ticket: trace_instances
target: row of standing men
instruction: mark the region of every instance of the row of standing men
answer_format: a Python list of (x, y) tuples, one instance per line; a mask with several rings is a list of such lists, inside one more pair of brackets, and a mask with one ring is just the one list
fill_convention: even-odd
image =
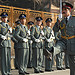
[[(54, 33), (51, 27), (52, 27), (52, 20), (51, 18), (47, 18), (46, 21), (46, 25), (48, 25), (44, 27), (42, 23), (42, 18), (40, 17), (36, 17), (37, 22), (35, 23), (38, 25), (34, 25), (34, 23), (32, 21), (28, 22), (28, 28), (27, 27), (25, 24), (26, 22), (26, 16), (25, 14), (21, 14), (19, 17), (20, 20), (19, 20), (15, 22), (16, 24), (13, 30), (13, 32), (10, 27), (7, 30), (6, 27), (8, 27), (8, 24), (4, 22), (4, 19), (6, 19), (8, 15), (6, 12), (4, 12), (1, 14), (2, 16), (1, 31), (4, 32), (5, 29), (8, 32), (3, 34), (7, 37), (5, 37), (1, 35), (3, 39), (1, 42), (2, 47), (4, 42), (2, 41), (5, 41), (9, 40), (8, 41), (7, 45), (8, 44), (7, 46), (5, 45), (4, 44), (4, 48), (7, 47), (6, 51), (7, 51), (7, 54), (4, 54), (4, 56), (2, 52), (2, 64), (7, 65), (7, 62), (8, 62), (8, 66), (9, 66), (8, 70), (8, 74), (12, 74), (10, 72), (10, 59), (8, 58), (11, 58), (11, 45), (9, 43), (10, 38), (10, 36), (13, 42), (14, 42), (15, 56), (15, 68), (19, 70), (19, 74), (29, 74), (26, 71), (27, 65), (29, 66), (27, 67), (32, 67), (34, 68), (34, 72), (36, 73), (45, 72), (41, 70), (44, 64), (45, 64), (45, 71), (49, 71), (50, 72), (54, 70), (52, 69), (53, 63), (53, 58), (54, 58), (52, 55), (52, 60), (50, 61), (46, 56), (45, 58), (43, 54), (43, 50), (44, 48), (48, 49), (49, 47), (49, 49), (53, 47), (55, 43), (54, 44), (54, 40), (55, 38)], [(62, 59), (63, 61), (61, 54), (62, 53), (58, 54), (61, 56), (57, 56), (58, 61), (57, 62), (57, 69), (60, 70), (64, 69), (65, 68), (61, 66), (64, 64), (61, 65), (61, 63), (63, 63), (61, 60)], [(2, 66), (2, 74), (5, 75), (7, 75), (6, 70), (7, 70), (7, 66), (6, 68), (4, 67), (6, 66)], [(11, 35), (12, 32), (13, 38)], [(7, 61), (6, 60), (6, 59), (9, 59)], [(9, 48), (9, 52), (8, 49), (8, 47)], [(4, 58), (6, 57), (7, 55), (7, 58)], [(5, 42), (5, 44), (7, 43)], [(4, 53), (6, 53), (5, 51)], [(58, 62), (62, 62), (60, 63)], [(29, 28), (29, 31), (28, 29)]]
[[(36, 21), (36, 25), (32, 26), (29, 31), (27, 26), (25, 25), (26, 21), (26, 15), (24, 14), (22, 14), (19, 16), (20, 22), (15, 28), (12, 34), (12, 29), (8, 24), (7, 22), (8, 18), (8, 14), (5, 12), (4, 11), (1, 15), (1, 19), (2, 21), (0, 25), (0, 40), (1, 56), (1, 69), (2, 75), (11, 75), (10, 71), (11, 67), (10, 69), (11, 53), (11, 39), (13, 40), (15, 45), (14, 46), (16, 52), (17, 50), (18, 56), (17, 54), (18, 58), (17, 56), (19, 74), (25, 75), (26, 74), (30, 74), (26, 72), (28, 62), (29, 54), (29, 48), (31, 49), (29, 46), (29, 41), (30, 39), (30, 44), (32, 44), (32, 62), (33, 62), (32, 67), (34, 68), (34, 72), (37, 73), (41, 73), (39, 72), (43, 73), (42, 69), (43, 55), (43, 51), (51, 52), (48, 54), (50, 55), (46, 55), (45, 60), (45, 71), (52, 71), (52, 66), (53, 62), (52, 64), (53, 59), (52, 56), (54, 56), (60, 53), (65, 51), (66, 53), (66, 55), (67, 53), (69, 57), (70, 69), (70, 75), (75, 75), (75, 70), (74, 72), (75, 65), (75, 61), (74, 63), (75, 59), (75, 17), (71, 16), (71, 10), (73, 7), (70, 3), (64, 2), (61, 4), (64, 6), (62, 6), (64, 17), (60, 23), (61, 24), (55, 24), (52, 31), (51, 26), (52, 19), (50, 18), (49, 17), (46, 21), (46, 25), (48, 25), (42, 29), (40, 28), (42, 23), (42, 18), (40, 17), (36, 17), (37, 23)], [(56, 42), (54, 45), (54, 39), (57, 37), (54, 37), (53, 31), (53, 29), (55, 33), (60, 31), (61, 32), (61, 36), (59, 40), (56, 40)]]

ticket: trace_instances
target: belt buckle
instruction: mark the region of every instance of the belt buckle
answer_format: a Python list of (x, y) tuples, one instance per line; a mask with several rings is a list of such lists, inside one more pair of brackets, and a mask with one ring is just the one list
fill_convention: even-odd
[(67, 35), (66, 38), (68, 40), (69, 35)]

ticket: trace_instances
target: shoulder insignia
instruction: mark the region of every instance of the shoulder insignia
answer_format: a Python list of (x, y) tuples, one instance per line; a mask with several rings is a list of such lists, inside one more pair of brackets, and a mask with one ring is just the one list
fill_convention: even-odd
[(72, 17), (75, 17), (75, 15), (72, 15)]

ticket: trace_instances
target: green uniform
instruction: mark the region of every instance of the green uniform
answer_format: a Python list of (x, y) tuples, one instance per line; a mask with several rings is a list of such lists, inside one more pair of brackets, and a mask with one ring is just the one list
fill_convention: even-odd
[[(56, 55), (56, 67), (59, 71), (60, 70), (64, 69), (64, 64), (63, 66), (64, 58), (64, 52), (62, 52)], [(59, 41), (61, 37), (61, 31), (60, 30), (57, 32), (55, 32), (55, 37), (57, 43), (58, 39)], [(55, 24), (55, 25), (59, 25), (58, 20)]]
[(65, 67), (67, 70), (70, 66), (69, 65), (69, 58), (68, 54), (65, 54)]
[[(40, 38), (41, 42), (40, 41), (41, 46), (40, 50), (41, 56), (40, 57), (41, 61), (40, 59), (41, 65), (39, 66), (43, 67), (45, 65), (45, 61), (43, 52), (44, 46), (44, 39), (42, 38), (44, 38), (42, 34), (42, 33), (40, 34)], [(40, 31), (44, 33), (43, 30)]]
[(26, 70), (28, 62), (29, 50), (29, 45), (27, 40), (27, 42), (23, 41), (25, 37), (26, 39), (27, 37), (27, 33), (28, 29), (27, 26), (25, 26), (21, 24), (19, 25), (15, 28), (15, 33), (14, 38), (15, 36), (16, 40), (18, 40), (17, 46), (16, 46), (18, 50), (18, 59), (19, 69), (19, 73), (23, 73), (27, 71)]
[(66, 25), (66, 19), (65, 18), (61, 21), (60, 26), (56, 25), (54, 27), (54, 31), (57, 32), (60, 30), (61, 30), (61, 39), (59, 41), (58, 40), (54, 49), (54, 55), (55, 55), (60, 52), (65, 50), (66, 52), (69, 56), (70, 72), (70, 75), (75, 75), (75, 69), (74, 71), (75, 65), (75, 61), (74, 63), (75, 59), (75, 17), (71, 16), (70, 17)]
[[(8, 33), (10, 26), (9, 25), (4, 23), (3, 21), (0, 25), (0, 41), (1, 55), (1, 69), (2, 75), (6, 75), (10, 74), (11, 67), (10, 62), (11, 64), (10, 60), (11, 62), (11, 38), (9, 37), (8, 36), (7, 40), (3, 40), (2, 36), (6, 36), (7, 32)], [(9, 34), (10, 34), (10, 33), (9, 32)]]
[[(42, 59), (42, 67), (45, 67), (45, 57), (43, 53), (41, 54), (43, 54), (42, 57), (43, 61)], [(44, 42), (45, 44), (44, 39), (41, 41), (41, 48), (43, 52), (44, 46)], [(41, 34), (41, 38), (44, 38), (42, 35)], [(43, 31), (43, 30), (42, 29), (42, 31)]]
[[(33, 40), (32, 42), (31, 37), (30, 35), (29, 44), (29, 55), (28, 66), (30, 68), (32, 68), (32, 46)], [(31, 30), (31, 29), (32, 28), (28, 29)]]
[(39, 39), (40, 41), (40, 36), (41, 30), (39, 26), (37, 25), (36, 25), (32, 27), (31, 32), (31, 38), (33, 42), (32, 46), (33, 54), (33, 67), (35, 72), (40, 71), (42, 64), (42, 59), (43, 61), (42, 54), (43, 56), (43, 51), (41, 45), (42, 47), (41, 42), (42, 41), (38, 42)]
[[(44, 45), (46, 49), (48, 49), (54, 46), (54, 41), (48, 42), (46, 39), (50, 39), (50, 38), (52, 34), (52, 29), (50, 27), (46, 26), (43, 30), (45, 35), (44, 36), (46, 37), (45, 41)], [(51, 72), (53, 63), (53, 58), (52, 56), (52, 61), (49, 61), (45, 56), (45, 70), (49, 70), (48, 71), (50, 70)]]
[(64, 63), (63, 65), (64, 59), (64, 53), (62, 52), (56, 55), (56, 67), (59, 71), (60, 70), (64, 69)]
[(14, 38), (15, 32), (15, 27), (12, 32), (13, 36), (11, 39), (14, 43), (15, 56), (15, 68), (18, 69), (18, 52), (17, 45), (18, 41)]

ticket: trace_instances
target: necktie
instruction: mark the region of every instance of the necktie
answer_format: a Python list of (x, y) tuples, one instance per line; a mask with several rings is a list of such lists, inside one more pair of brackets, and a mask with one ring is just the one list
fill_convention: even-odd
[(66, 16), (66, 25), (68, 21), (67, 17)]

